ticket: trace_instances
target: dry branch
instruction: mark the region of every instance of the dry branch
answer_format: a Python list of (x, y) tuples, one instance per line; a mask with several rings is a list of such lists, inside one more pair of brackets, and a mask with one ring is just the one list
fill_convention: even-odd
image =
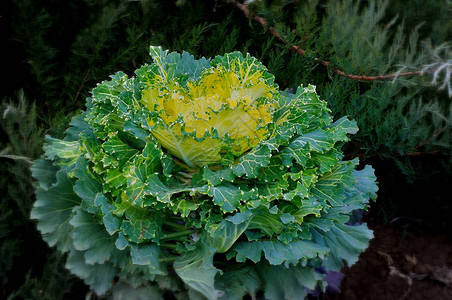
[[(338, 68), (332, 67), (331, 70), (335, 73), (341, 76), (356, 80), (361, 80), (370, 81), (392, 79), (402, 76), (406, 76), (421, 75), (423, 71), (417, 71), (400, 73), (398, 72), (393, 74), (387, 75), (368, 76), (347, 74)], [(265, 29), (269, 31), (273, 36), (283, 43), (287, 45), (287, 43), (272, 26), (267, 26), (267, 21), (265, 18), (261, 17), (254, 13), (253, 13), (252, 18), (257, 22)], [(236, 0), (232, 0), (231, 3), (243, 12), (247, 18), (250, 18), (250, 12), (247, 4), (242, 4)], [(306, 52), (301, 47), (293, 45), (288, 45), (290, 50), (300, 55), (305, 56)], [(329, 61), (319, 61), (323, 66), (327, 67), (332, 63)], [(317, 58), (314, 60), (318, 60)]]

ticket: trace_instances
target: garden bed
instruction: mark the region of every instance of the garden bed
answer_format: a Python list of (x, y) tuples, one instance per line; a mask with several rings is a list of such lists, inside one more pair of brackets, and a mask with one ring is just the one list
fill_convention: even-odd
[(349, 300), (362, 299), (452, 299), (452, 242), (447, 236), (428, 232), (417, 234), (394, 229), (390, 226), (380, 225), (370, 226), (374, 231), (375, 237), (366, 251), (362, 253), (358, 262), (350, 268), (344, 268), (345, 277), (341, 285), (341, 292), (335, 295), (331, 293), (327, 295), (326, 299), (345, 299)]

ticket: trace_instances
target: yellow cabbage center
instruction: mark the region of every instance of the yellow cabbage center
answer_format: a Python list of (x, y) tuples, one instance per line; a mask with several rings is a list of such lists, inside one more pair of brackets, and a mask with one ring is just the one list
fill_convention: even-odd
[(152, 134), (168, 152), (180, 159), (191, 168), (218, 163), (221, 159), (221, 155), (229, 151), (237, 156), (242, 154), (259, 143), (259, 141), (268, 137), (267, 125), (272, 121), (272, 112), (274, 108), (273, 96), (275, 92), (275, 87), (266, 85), (259, 71), (245, 78), (232, 72), (217, 68), (212, 72), (203, 74), (197, 82), (190, 81), (184, 86), (180, 86), (177, 81), (172, 81), (165, 84), (154, 84), (148, 89), (144, 91), (142, 101), (150, 111), (155, 111), (159, 113), (159, 118), (149, 120)]

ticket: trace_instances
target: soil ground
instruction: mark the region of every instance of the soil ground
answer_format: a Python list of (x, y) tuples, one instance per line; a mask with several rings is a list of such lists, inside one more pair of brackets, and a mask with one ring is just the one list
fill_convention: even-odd
[(426, 232), (415, 234), (395, 229), (387, 225), (375, 225), (370, 227), (374, 230), (375, 238), (371, 241), (368, 249), (362, 253), (358, 262), (349, 268), (342, 270), (345, 276), (341, 284), (341, 292), (337, 294), (327, 294), (321, 297), (330, 300), (340, 300), (345, 299), (349, 300), (362, 299), (374, 300), (383, 299), (430, 299), (441, 300), (452, 299), (452, 240), (444, 235)]
[(452, 181), (451, 172), (438, 172), (444, 169), (441, 159), (418, 157), (413, 165), (419, 174), (425, 174), (426, 178), (416, 183), (409, 183), (395, 164), (388, 160), (374, 159), (367, 161), (375, 168), (379, 186), (377, 202), (371, 203), (369, 211), (363, 219), (374, 232), (375, 238), (371, 241), (368, 249), (362, 253), (357, 263), (350, 267), (342, 270), (345, 275), (338, 294), (327, 293), (319, 298), (330, 300), (377, 300), (382, 299), (433, 300), (452, 299), (452, 235), (450, 230), (452, 226), (450, 192)]

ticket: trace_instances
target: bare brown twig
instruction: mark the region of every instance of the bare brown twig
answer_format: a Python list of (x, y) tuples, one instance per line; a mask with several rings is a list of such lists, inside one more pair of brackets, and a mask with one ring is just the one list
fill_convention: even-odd
[[(341, 76), (356, 80), (361, 80), (370, 81), (392, 79), (402, 76), (406, 76), (421, 75), (423, 71), (417, 71), (400, 73), (396, 73), (388, 75), (367, 76), (361, 75), (357, 75), (347, 74), (338, 68), (332, 67), (331, 70), (335, 73)], [(277, 39), (283, 43), (287, 45), (287, 43), (272, 26), (267, 27), (267, 20), (253, 13), (252, 17), (256, 22), (260, 23), (263, 28), (267, 30)], [(243, 12), (248, 19), (250, 16), (250, 12), (247, 4), (242, 4), (236, 0), (232, 0), (231, 3)], [(305, 56), (306, 52), (301, 47), (293, 45), (288, 45), (290, 50), (300, 55)], [(329, 61), (319, 61), (323, 66), (327, 67), (332, 63)]]

